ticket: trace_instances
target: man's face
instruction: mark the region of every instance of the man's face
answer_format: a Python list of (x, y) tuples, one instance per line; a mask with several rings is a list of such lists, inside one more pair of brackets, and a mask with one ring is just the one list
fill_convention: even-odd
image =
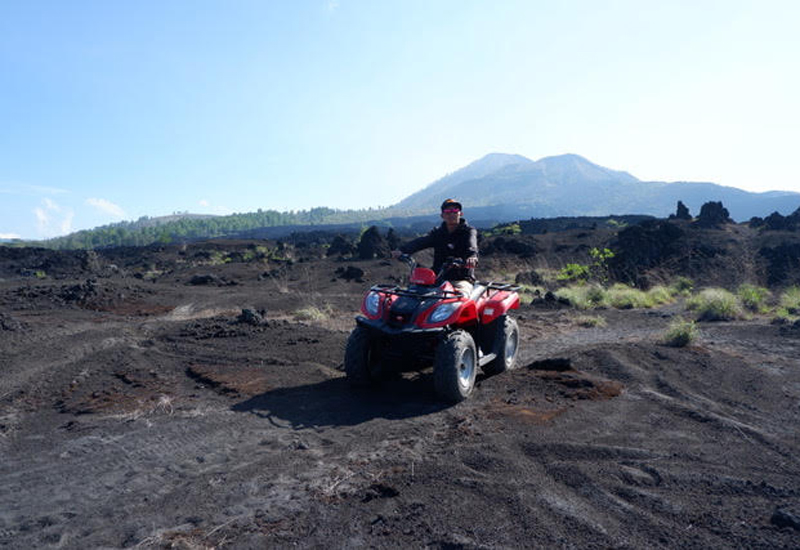
[(441, 211), (441, 216), (445, 223), (449, 225), (456, 224), (460, 222), (461, 213), (460, 209), (456, 208), (446, 208)]

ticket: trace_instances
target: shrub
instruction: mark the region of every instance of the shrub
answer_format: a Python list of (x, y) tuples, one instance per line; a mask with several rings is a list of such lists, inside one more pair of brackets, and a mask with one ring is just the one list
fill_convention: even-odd
[(769, 309), (765, 302), (770, 298), (771, 294), (768, 289), (750, 284), (741, 284), (737, 290), (737, 295), (743, 307), (750, 311), (760, 313), (766, 313)]
[(517, 223), (509, 223), (511, 224), (498, 225), (494, 226), (488, 233), (489, 236), (512, 235), (517, 235), (522, 233), (521, 226)]
[(640, 290), (623, 284), (615, 284), (609, 289), (608, 300), (611, 306), (618, 309), (647, 308), (652, 307), (653, 304), (649, 302), (646, 294)]
[(591, 267), (592, 271), (597, 278), (604, 283), (608, 282), (609, 272), (608, 260), (615, 258), (615, 253), (611, 250), (607, 248), (600, 249), (600, 248), (595, 247), (590, 250), (590, 254), (594, 261)]
[(231, 262), (231, 258), (229, 254), (225, 252), (217, 250), (213, 250), (209, 253), (208, 264), (214, 266), (223, 265)]
[(678, 318), (671, 322), (666, 332), (662, 337), (661, 342), (665, 345), (673, 347), (684, 347), (690, 344), (697, 338), (698, 333), (695, 321)]
[(575, 319), (576, 324), (580, 326), (588, 328), (601, 327), (605, 327), (607, 323), (603, 317), (595, 316), (582, 315)]
[(782, 322), (793, 322), (798, 319), (798, 317), (790, 313), (786, 308), (782, 307), (778, 307), (775, 312), (775, 319)]
[(673, 295), (671, 291), (667, 287), (661, 286), (656, 286), (647, 291), (648, 300), (652, 302), (655, 305), (665, 304), (669, 303), (673, 301)]
[(556, 296), (568, 300), (570, 304), (579, 309), (590, 309), (607, 305), (607, 293), (602, 287), (583, 285), (577, 285), (560, 289), (556, 291)]
[(567, 299), (575, 307), (579, 309), (590, 309), (610, 306), (618, 309), (649, 308), (672, 301), (672, 294), (664, 287), (655, 287), (647, 292), (619, 283), (608, 289), (595, 285), (586, 285), (580, 284), (560, 289), (555, 293), (558, 297)]
[(298, 320), (317, 321), (323, 321), (329, 318), (332, 313), (332, 309), (328, 304), (322, 308), (314, 306), (309, 306), (295, 311), (294, 315)]
[(663, 304), (668, 303), (672, 301), (672, 295), (668, 289), (662, 286), (656, 286), (646, 292), (623, 284), (614, 284), (609, 291), (609, 302), (611, 306), (620, 309), (643, 308), (651, 308)]
[(779, 303), (781, 308), (791, 315), (800, 315), (800, 287), (796, 286), (792, 286), (784, 290), (780, 297)]
[(711, 289), (705, 289), (698, 294), (689, 299), (686, 304), (687, 308), (696, 312), (698, 321), (717, 321), (732, 320), (740, 317), (742, 312), (738, 301), (735, 295), (724, 289), (713, 288)]
[(542, 286), (538, 286), (525, 284), (519, 284), (520, 290), (518, 291), (521, 296), (527, 296), (531, 298), (531, 300), (538, 296), (542, 296), (546, 293), (546, 289)]
[(624, 221), (619, 221), (613, 218), (608, 220), (606, 222), (608, 226), (617, 229), (622, 229), (628, 226), (628, 223)]
[(560, 270), (556, 278), (559, 281), (568, 281), (585, 282), (588, 278), (590, 274), (590, 268), (588, 265), (575, 263), (568, 263)]
[(605, 307), (608, 303), (608, 294), (606, 289), (602, 287), (598, 286), (590, 286), (586, 288), (586, 299), (595, 307)]
[(678, 295), (689, 296), (695, 286), (692, 280), (684, 276), (680, 276), (671, 284), (670, 290), (673, 295)]

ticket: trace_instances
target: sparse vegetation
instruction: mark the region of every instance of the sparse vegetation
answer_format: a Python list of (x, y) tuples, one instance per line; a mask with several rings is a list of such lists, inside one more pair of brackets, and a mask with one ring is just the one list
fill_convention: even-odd
[(260, 245), (249, 249), (245, 251), (242, 255), (242, 262), (249, 262), (261, 260), (265, 260), (269, 259), (273, 257), (275, 252), (268, 247)]
[(575, 285), (557, 290), (555, 294), (560, 298), (568, 300), (572, 306), (578, 309), (591, 309), (600, 307), (604, 307), (608, 305), (608, 293), (604, 288), (594, 285)]
[(222, 265), (231, 262), (231, 258), (229, 254), (218, 250), (213, 250), (209, 253), (208, 264), (213, 266)]
[(152, 268), (143, 272), (141, 276), (143, 280), (150, 281), (156, 279), (162, 275), (163, 275), (164, 271), (156, 268)]
[(604, 327), (607, 325), (606, 321), (603, 317), (597, 316), (582, 315), (575, 318), (575, 323), (582, 327), (589, 328), (595, 328)]
[(520, 289), (518, 291), (521, 297), (527, 297), (532, 300), (535, 296), (539, 295), (543, 295), (546, 291), (544, 287), (525, 284), (519, 284)]
[(608, 290), (608, 303), (613, 307), (619, 309), (648, 308), (654, 307), (655, 303), (650, 299), (646, 293), (638, 289), (622, 284), (615, 284)]
[(624, 221), (619, 221), (613, 218), (610, 219), (606, 221), (607, 225), (613, 228), (618, 229), (622, 229), (628, 226), (628, 223), (623, 220)]
[(328, 304), (326, 304), (321, 307), (313, 306), (309, 306), (300, 309), (294, 312), (294, 317), (299, 320), (311, 321), (318, 322), (327, 320), (333, 313), (332, 307)]
[(591, 265), (576, 263), (568, 263), (557, 273), (556, 280), (564, 282), (574, 282), (579, 284), (583, 284), (587, 282), (592, 278), (602, 283), (608, 282), (608, 261), (615, 256), (614, 252), (607, 248), (599, 248), (595, 247), (590, 250), (590, 255), (593, 260)]
[(689, 296), (694, 288), (694, 282), (690, 278), (683, 276), (679, 276), (670, 286), (670, 292), (674, 295)]
[(739, 286), (737, 290), (737, 295), (743, 308), (754, 313), (766, 313), (770, 310), (767, 302), (771, 296), (771, 292), (765, 288), (746, 283)]
[(724, 289), (718, 288), (711, 288), (703, 290), (698, 294), (688, 299), (686, 303), (687, 309), (695, 312), (698, 321), (723, 321), (736, 319), (742, 317), (742, 310), (736, 295)]
[(609, 272), (608, 261), (616, 255), (608, 248), (599, 248), (595, 247), (590, 250), (590, 254), (594, 261), (591, 267), (592, 274), (599, 280), (604, 283), (608, 282)]
[(776, 314), (779, 319), (790, 321), (794, 321), (800, 318), (800, 287), (796, 286), (792, 286), (784, 290), (780, 296)]
[(780, 300), (780, 307), (784, 308), (791, 314), (796, 315), (800, 315), (800, 287), (796, 286), (788, 287), (781, 295)]
[(517, 235), (522, 233), (522, 229), (519, 223), (515, 223), (505, 224), (500, 224), (493, 227), (490, 231), (486, 232), (486, 236), (500, 236)]
[(670, 303), (674, 301), (674, 296), (669, 287), (659, 285), (651, 288), (646, 293), (649, 299), (653, 304), (653, 306)]
[(692, 343), (698, 337), (698, 332), (695, 321), (682, 318), (678, 318), (671, 322), (666, 332), (660, 341), (665, 345), (673, 347), (684, 347)]
[(607, 289), (598, 285), (575, 285), (558, 290), (555, 295), (569, 300), (572, 305), (579, 309), (588, 309), (604, 307), (613, 307), (617, 309), (652, 308), (672, 301), (672, 296), (668, 289), (662, 286), (655, 287), (647, 292), (630, 286), (619, 283)]
[(568, 263), (559, 271), (556, 277), (556, 280), (566, 282), (573, 282), (584, 283), (588, 280), (590, 273), (590, 268), (588, 265), (575, 263)]

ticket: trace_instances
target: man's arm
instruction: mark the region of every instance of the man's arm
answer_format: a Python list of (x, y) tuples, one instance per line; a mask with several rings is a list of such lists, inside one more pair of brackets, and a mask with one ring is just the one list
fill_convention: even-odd
[(475, 268), (478, 262), (478, 254), (477, 231), (475, 228), (470, 227), (469, 232), (468, 243), (467, 248), (468, 254), (465, 259), (466, 267), (471, 268)]
[(433, 235), (434, 231), (431, 231), (426, 235), (419, 237), (399, 246), (398, 250), (402, 253), (407, 254), (412, 254), (420, 250), (426, 249), (434, 246), (434, 239)]

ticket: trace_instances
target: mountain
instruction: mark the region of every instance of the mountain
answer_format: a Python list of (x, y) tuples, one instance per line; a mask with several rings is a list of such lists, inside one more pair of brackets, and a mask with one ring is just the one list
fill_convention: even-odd
[[(181, 242), (218, 237), (251, 238), (280, 238), (295, 232), (320, 230), (337, 231), (359, 231), (363, 226), (375, 224), (392, 227), (397, 231), (422, 232), (439, 222), (439, 207), (444, 198), (456, 198), (464, 204), (466, 216), (474, 227), (490, 228), (499, 223), (537, 218), (575, 217), (642, 216), (666, 217), (676, 211), (677, 202), (682, 201), (696, 216), (705, 202), (721, 201), (735, 220), (746, 221), (755, 216), (764, 218), (775, 212), (788, 215), (800, 207), (800, 194), (789, 192), (754, 193), (710, 183), (684, 182), (648, 182), (639, 180), (627, 172), (602, 167), (574, 153), (548, 157), (535, 162), (521, 155), (492, 153), (438, 180), (387, 209), (337, 210), (321, 207), (295, 212), (264, 211), (218, 216), (183, 213), (116, 223), (36, 243), (49, 248), (97, 248), (115, 246), (135, 246), (153, 243)], [(0, 246), (31, 246), (33, 241), (0, 242)]]
[(443, 200), (452, 197), (463, 203), (466, 211), (492, 218), (575, 216), (597, 216), (631, 214), (645, 214), (663, 217), (675, 212), (677, 201), (683, 201), (694, 215), (706, 201), (721, 201), (735, 220), (744, 221), (754, 216), (764, 217), (776, 210), (786, 215), (800, 206), (800, 193), (774, 191), (755, 193), (707, 182), (674, 182), (642, 181), (628, 173), (603, 167), (575, 154), (553, 156), (534, 161), (520, 155), (492, 153), (434, 182), (391, 207), (419, 213), (436, 211)]

